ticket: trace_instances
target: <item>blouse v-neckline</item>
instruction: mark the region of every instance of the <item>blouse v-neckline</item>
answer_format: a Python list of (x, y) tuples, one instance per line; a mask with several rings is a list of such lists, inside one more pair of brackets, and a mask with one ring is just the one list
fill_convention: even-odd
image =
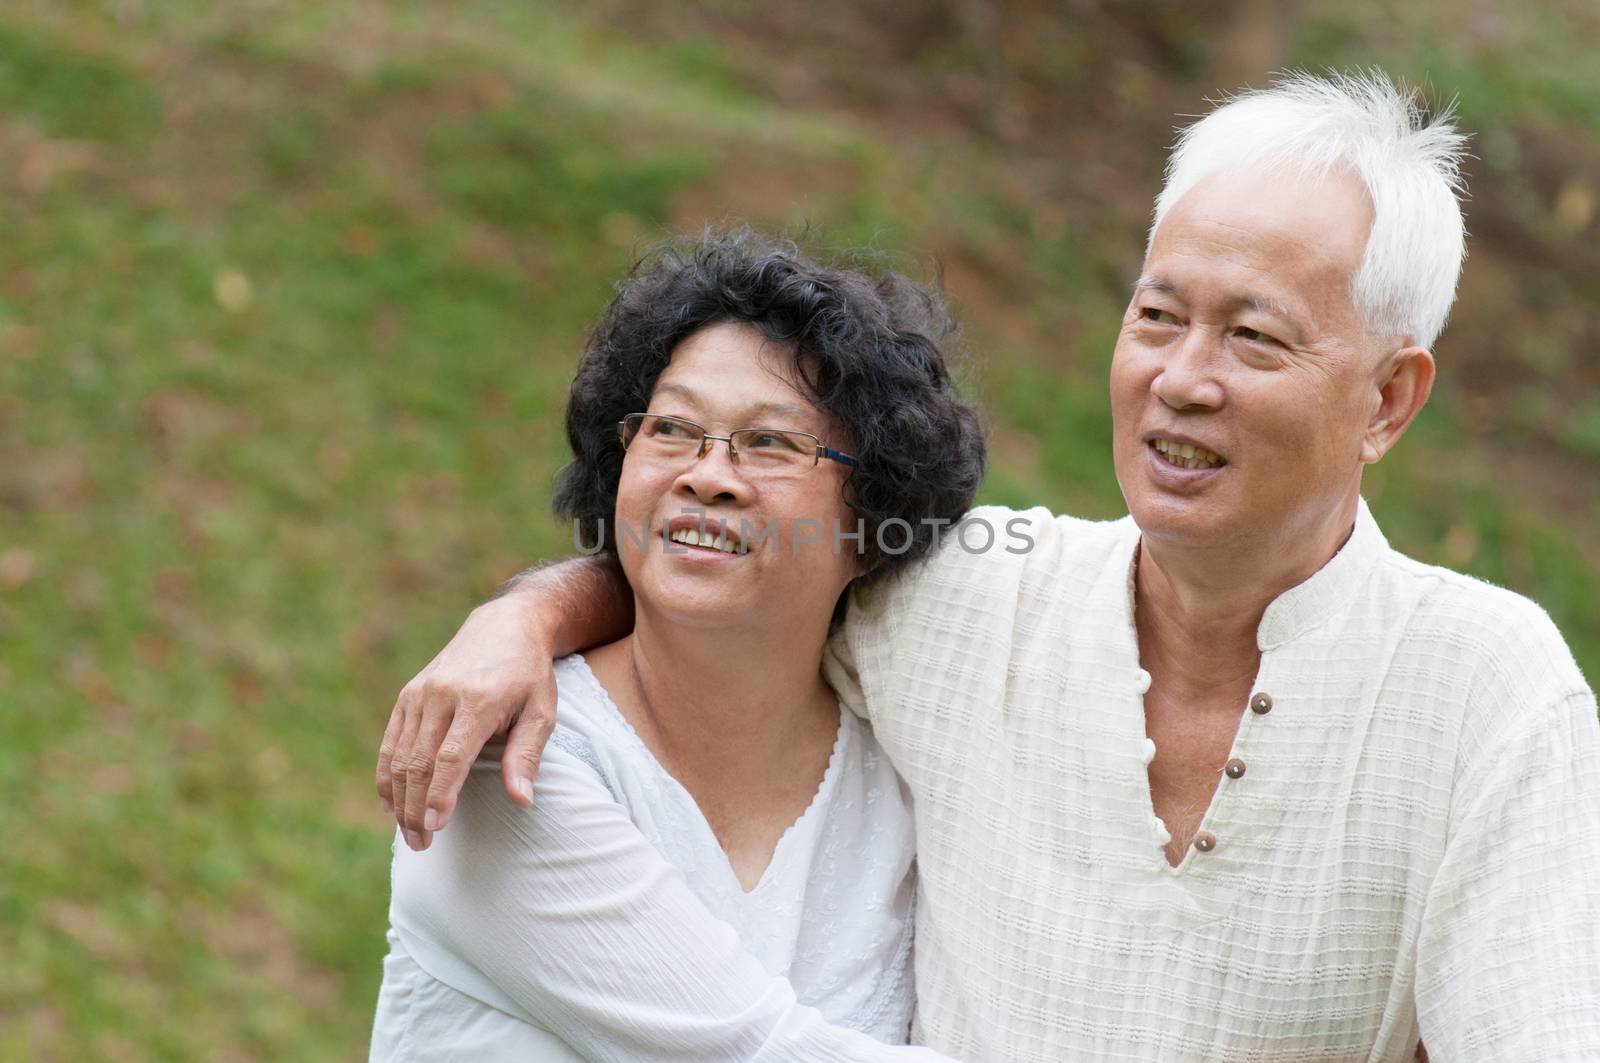
[(746, 890), (732, 865), (731, 860), (692, 793), (662, 764), (625, 715), (582, 655), (574, 652), (570, 657), (578, 666), (578, 672), (593, 688), (626, 737), (666, 787), (677, 792), (694, 811), (693, 826), (720, 856), (719, 865), (736, 896), (754, 898), (766, 891), (773, 882), (781, 880), (787, 854), (803, 845), (804, 836), (813, 832), (836, 785), (838, 767), (843, 758), (849, 730), (846, 710), (840, 706), (838, 728), (822, 778), (804, 810), (780, 835), (755, 885)]

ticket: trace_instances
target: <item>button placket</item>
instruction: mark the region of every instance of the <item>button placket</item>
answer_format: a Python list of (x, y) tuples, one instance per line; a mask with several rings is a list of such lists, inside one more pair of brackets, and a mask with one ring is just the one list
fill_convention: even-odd
[[(1272, 711), (1274, 704), (1271, 694), (1265, 691), (1256, 691), (1251, 697), (1248, 703), (1251, 711), (1255, 716), (1264, 716)], [(1239, 756), (1230, 756), (1223, 766), (1222, 772), (1229, 780), (1239, 780), (1247, 773), (1247, 763)], [(1201, 853), (1215, 852), (1218, 842), (1217, 836), (1211, 831), (1201, 830), (1195, 837), (1192, 843), (1194, 848)]]
[[(1257, 716), (1264, 716), (1273, 710), (1273, 700), (1271, 695), (1265, 691), (1256, 691), (1248, 701), (1251, 712)], [(1218, 838), (1211, 830), (1201, 830), (1194, 837), (1192, 844), (1199, 853), (1212, 853), (1218, 845)], [(1237, 755), (1229, 757), (1223, 766), (1222, 773), (1230, 780), (1238, 780), (1244, 777), (1247, 771), (1247, 763)], [(1243, 738), (1242, 732), (1239, 738)]]
[[(1162, 849), (1171, 842), (1172, 837), (1165, 822), (1158, 816), (1152, 815), (1150, 824), (1151, 836), (1158, 849)], [(1145, 736), (1140, 739), (1138, 747), (1138, 754), (1141, 764), (1147, 768), (1156, 757), (1157, 748), (1153, 739)], [(1141, 700), (1152, 686), (1152, 675), (1146, 670), (1140, 667), (1134, 675), (1134, 689)]]

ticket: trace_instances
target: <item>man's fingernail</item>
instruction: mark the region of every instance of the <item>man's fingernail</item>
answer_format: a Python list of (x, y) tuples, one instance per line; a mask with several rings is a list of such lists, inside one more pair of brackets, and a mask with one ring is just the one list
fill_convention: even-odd
[(426, 830), (431, 831), (437, 830), (439, 825), (439, 814), (437, 810), (430, 808), (425, 812), (424, 825)]
[(416, 851), (420, 846), (420, 841), (418, 835), (409, 829), (404, 829), (404, 836), (409, 847)]
[(533, 800), (533, 787), (532, 780), (527, 778), (520, 778), (517, 783), (518, 790), (524, 798), (530, 802)]
[(388, 798), (380, 796), (380, 802), (381, 806), (386, 813), (392, 814), (394, 810), (394, 805), (392, 800)]

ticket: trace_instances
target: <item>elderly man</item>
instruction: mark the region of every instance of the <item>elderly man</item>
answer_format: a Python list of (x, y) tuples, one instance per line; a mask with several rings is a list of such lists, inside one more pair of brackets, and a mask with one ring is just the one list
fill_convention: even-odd
[[(1389, 547), (1360, 497), (1361, 472), (1395, 444), (1430, 395), (1433, 344), (1451, 305), (1464, 247), (1456, 168), (1463, 138), (1380, 77), (1319, 79), (1299, 74), (1225, 104), (1187, 130), (1175, 150), (1110, 371), (1115, 467), (1131, 517), (1108, 523), (981, 509), (970, 516), (1025, 533), (981, 551), (983, 534), (952, 541), (903, 576), (856, 594), (830, 649), (830, 681), (873, 728), (915, 797), (921, 887), (916, 936), (917, 1040), (955, 1057), (988, 1060), (1141, 1059), (1410, 1060), (1420, 1037), (1440, 1060), (1600, 1059), (1600, 736), (1594, 697), (1553, 625), (1538, 607), (1513, 593), (1405, 558)], [(522, 802), (553, 713), (548, 657), (614, 635), (627, 621), (607, 570), (581, 560), (533, 573), (472, 616), (452, 644), (402, 692), (383, 745), (377, 782), (417, 848), (448, 819), (467, 763), (490, 734), (510, 727), (506, 790)]]

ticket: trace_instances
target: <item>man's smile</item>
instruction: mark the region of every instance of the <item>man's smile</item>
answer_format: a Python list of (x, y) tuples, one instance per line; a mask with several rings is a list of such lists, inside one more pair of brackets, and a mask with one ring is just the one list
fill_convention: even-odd
[(1158, 437), (1151, 441), (1150, 445), (1168, 463), (1186, 469), (1201, 469), (1216, 468), (1226, 464), (1226, 460), (1211, 450), (1189, 443), (1184, 443)]

